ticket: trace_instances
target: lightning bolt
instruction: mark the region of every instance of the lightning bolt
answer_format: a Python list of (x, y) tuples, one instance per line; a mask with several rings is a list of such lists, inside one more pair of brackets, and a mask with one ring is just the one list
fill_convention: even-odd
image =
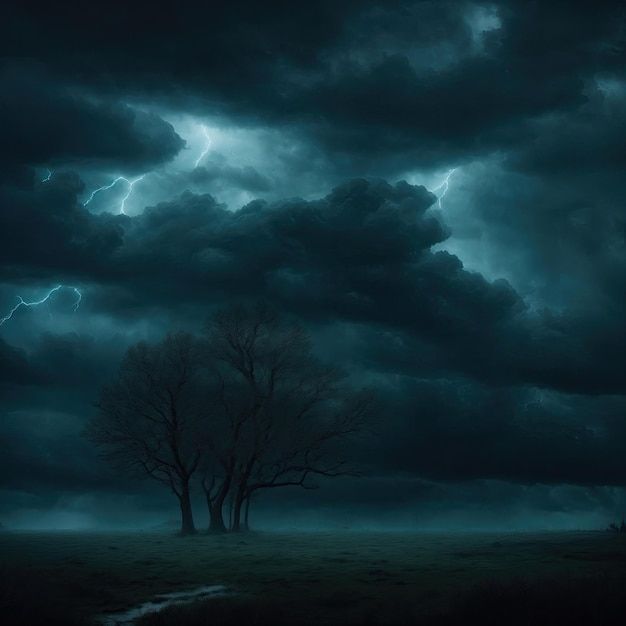
[(127, 182), (129, 181), (123, 176), (118, 176), (113, 182), (108, 185), (100, 187), (96, 189), (91, 193), (89, 197), (83, 204), (83, 206), (87, 206), (93, 199), (95, 195), (103, 191), (110, 189), (116, 185), (119, 181), (123, 180)]
[(44, 183), (50, 181), (51, 178), (53, 174), (52, 169), (51, 171), (48, 167), (47, 169), (47, 175), (45, 178), (41, 179), (41, 182)]
[(139, 182), (144, 178), (146, 174), (142, 174), (141, 176), (131, 181), (129, 181), (126, 179), (128, 183), (128, 189), (126, 195), (122, 199), (120, 206), (120, 214), (125, 214), (125, 204), (132, 192), (134, 185)]
[(201, 128), (204, 135), (207, 141), (205, 147), (199, 157), (196, 159), (194, 168), (195, 167), (196, 169), (207, 154), (210, 148), (211, 142), (210, 136), (209, 136), (207, 127), (203, 124)]
[(445, 197), (448, 191), (449, 187), (450, 179), (455, 172), (459, 168), (453, 168), (449, 170), (441, 184), (432, 190), (433, 193), (442, 190), (440, 194), (437, 197), (438, 208), (442, 209), (442, 201)]
[(82, 299), (82, 295), (78, 288), (61, 284), (59, 284), (50, 290), (42, 299), (29, 302), (25, 301), (21, 296), (18, 296), (18, 302), (4, 317), (0, 318), (0, 326), (12, 318), (15, 312), (22, 307), (31, 307), (40, 305), (48, 301), (52, 295), (60, 290), (64, 287), (73, 291), (77, 297), (77, 298), (72, 307), (75, 312), (78, 308)]
[(125, 204), (132, 193), (133, 188), (135, 184), (143, 179), (147, 174), (143, 174), (137, 178), (130, 180), (123, 176), (119, 176), (113, 180), (110, 184), (100, 187), (91, 192), (90, 196), (88, 198), (83, 204), (83, 206), (87, 206), (94, 198), (99, 193), (113, 188), (118, 182), (122, 181), (126, 183), (128, 187), (127, 192), (122, 199), (120, 204), (119, 211), (120, 214), (125, 214)]

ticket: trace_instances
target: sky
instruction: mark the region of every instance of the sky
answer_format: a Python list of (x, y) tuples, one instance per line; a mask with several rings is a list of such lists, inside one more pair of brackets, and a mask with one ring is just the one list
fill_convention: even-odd
[(556, 528), (601, 527), (626, 515), (625, 235), (626, 97), (626, 11), (618, 2), (319, 1), (308, 3), (235, 1), (219, 3), (101, 3), (6, 3), (0, 10), (0, 389), (0, 521), (4, 526), (74, 528), (157, 524), (175, 516), (175, 505), (157, 486), (129, 480), (108, 468), (82, 434), (102, 385), (113, 376), (126, 347), (140, 340), (156, 340), (172, 329), (198, 330), (214, 309), (235, 300), (263, 298), (307, 327), (320, 358), (344, 368), (355, 382), (375, 387), (380, 404), (373, 435), (355, 443), (354, 455), (364, 477), (335, 481), (317, 492), (274, 494), (259, 504), (258, 523), (283, 527)]

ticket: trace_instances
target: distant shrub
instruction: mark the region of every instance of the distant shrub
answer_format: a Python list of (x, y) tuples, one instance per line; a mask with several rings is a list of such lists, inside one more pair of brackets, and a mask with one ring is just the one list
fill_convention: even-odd
[(611, 523), (607, 528), (608, 531), (618, 533), (625, 533), (626, 535), (626, 523), (623, 519), (621, 523), (622, 524)]

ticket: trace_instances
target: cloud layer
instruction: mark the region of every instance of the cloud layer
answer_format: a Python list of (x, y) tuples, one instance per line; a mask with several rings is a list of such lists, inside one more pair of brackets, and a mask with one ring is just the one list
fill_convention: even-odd
[[(152, 5), (16, 6), (0, 14), (0, 134), (7, 140), (0, 164), (0, 313), (12, 309), (18, 295), (35, 300), (58, 284), (79, 288), (84, 297), (76, 313), (67, 288), (39, 307), (22, 307), (0, 329), (1, 436), (13, 450), (4, 456), (3, 488), (43, 495), (93, 491), (100, 475), (107, 490), (124, 489), (103, 467), (81, 472), (93, 453), (79, 435), (98, 388), (114, 370), (126, 346), (139, 339), (152, 339), (172, 327), (197, 329), (215, 307), (238, 298), (264, 298), (308, 326), (321, 357), (342, 364), (356, 380), (376, 386), (384, 403), (375, 444), (364, 442), (355, 450), (376, 485), (399, 476), (445, 482), (486, 479), (525, 484), (624, 485), (625, 309), (626, 258), (623, 180), (625, 123), (624, 16), (617, 3), (539, 2), (317, 2), (294, 10), (289, 2), (241, 2), (204, 5), (190, 3), (157, 10)], [(123, 175), (128, 180), (144, 175), (141, 185), (118, 184), (84, 205), (91, 192)], [(454, 169), (445, 198), (440, 183)], [(126, 194), (128, 215), (118, 214)]]

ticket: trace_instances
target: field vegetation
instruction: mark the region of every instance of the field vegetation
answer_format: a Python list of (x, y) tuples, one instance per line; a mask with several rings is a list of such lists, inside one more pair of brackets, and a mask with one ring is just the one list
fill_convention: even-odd
[(142, 624), (443, 624), (462, 623), (507, 624), (567, 623), (572, 624), (622, 624), (626, 609), (626, 537), (610, 533), (480, 534), (380, 533), (358, 532), (273, 534), (265, 533), (181, 536), (164, 533), (4, 533), (0, 537), (3, 570), (1, 600), (6, 624), (87, 624), (102, 616), (121, 612), (163, 594), (219, 583), (235, 593), (193, 605), (171, 608), (142, 620)]

